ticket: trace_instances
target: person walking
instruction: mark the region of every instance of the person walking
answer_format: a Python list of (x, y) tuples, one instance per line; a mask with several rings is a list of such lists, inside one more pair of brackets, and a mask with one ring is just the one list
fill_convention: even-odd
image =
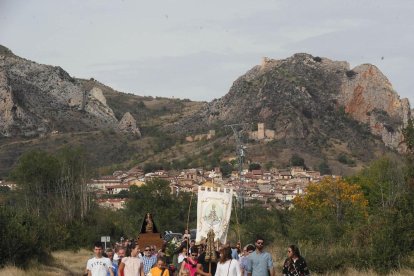
[(143, 263), (144, 267), (144, 274), (147, 275), (152, 267), (157, 263), (157, 259), (156, 255), (152, 255), (151, 251), (151, 247), (149, 245), (145, 247), (144, 251), (144, 255), (142, 258)]
[[(181, 264), (180, 271), (180, 272), (182, 271), (183, 272), (188, 271), (190, 276), (194, 276), (197, 275), (197, 266), (198, 262), (197, 257), (198, 257), (198, 253), (196, 250), (192, 250), (194, 251), (189, 255), (189, 257), (184, 259)], [(182, 274), (181, 272), (180, 276)]]
[(288, 257), (285, 261), (283, 267), (283, 276), (309, 276), (310, 272), (308, 268), (305, 260), (301, 255), (299, 249), (296, 245), (290, 245), (288, 248)]
[(119, 275), (126, 276), (144, 276), (144, 266), (142, 262), (138, 256), (139, 252), (139, 245), (135, 243), (131, 244), (131, 252), (130, 256), (122, 258), (119, 267)]
[[(210, 276), (215, 275), (217, 266), (217, 263), (214, 261), (206, 261), (206, 251), (205, 244), (204, 244), (200, 247), (203, 248), (199, 251), (202, 251), (197, 260), (197, 274), (201, 276)], [(215, 251), (216, 256), (219, 256), (219, 252)]]
[(114, 274), (112, 268), (112, 264), (109, 258), (103, 257), (103, 247), (102, 242), (95, 242), (94, 247), (94, 257), (92, 258), (87, 261), (87, 270), (88, 276), (107, 276), (108, 271), (110, 276), (114, 276)]
[(148, 275), (155, 276), (170, 276), (170, 274), (165, 261), (163, 257), (159, 257), (157, 260), (156, 266), (151, 269)]
[(250, 244), (249, 244), (243, 248), (242, 256), (239, 259), (240, 264), (241, 272), (243, 276), (247, 276), (248, 258), (248, 257), (255, 249), (254, 245)]
[(255, 243), (256, 250), (250, 254), (248, 258), (247, 269), (247, 276), (274, 276), (273, 261), (271, 255), (267, 252), (264, 251), (264, 239), (260, 237), (257, 237)]
[(230, 247), (225, 247), (220, 250), (220, 259), (216, 269), (215, 276), (241, 276), (240, 264), (239, 264), (238, 260), (234, 259), (232, 259), (232, 251)]

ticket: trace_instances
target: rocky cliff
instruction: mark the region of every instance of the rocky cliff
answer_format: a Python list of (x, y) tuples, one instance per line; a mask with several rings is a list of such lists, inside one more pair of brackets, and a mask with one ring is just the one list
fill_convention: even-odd
[(123, 132), (130, 133), (140, 138), (141, 137), (141, 133), (138, 127), (137, 126), (136, 120), (134, 118), (131, 114), (132, 113), (126, 112), (128, 113), (125, 113), (118, 125), (118, 129)]
[(377, 67), (369, 64), (364, 64), (347, 71), (346, 76), (343, 78), (338, 97), (338, 103), (345, 108), (345, 112), (351, 115), (353, 118), (362, 123), (368, 124), (372, 133), (380, 136), (385, 144), (389, 147), (403, 149), (402, 143), (403, 139), (401, 129), (407, 125), (408, 120), (411, 116), (410, 105), (408, 99), (400, 99), (399, 95), (394, 91), (390, 82), (380, 71)]
[(370, 159), (367, 152), (375, 147), (378, 139), (389, 148), (403, 150), (401, 131), (411, 114), (408, 100), (399, 97), (386, 77), (373, 65), (361, 65), (351, 69), (347, 62), (330, 60), (326, 58), (314, 57), (308, 54), (296, 54), (292, 57), (282, 60), (264, 59), (260, 65), (254, 67), (234, 82), (230, 90), (224, 97), (207, 104), (199, 113), (184, 119), (177, 125), (187, 132), (201, 132), (217, 124), (244, 123), (265, 123), (266, 129), (274, 130), (273, 139), (293, 148), (297, 147), (315, 152), (322, 152), (332, 146), (331, 141), (335, 140), (345, 144), (350, 152), (360, 152), (360, 158)]
[(86, 88), (80, 80), (72, 78), (63, 68), (39, 64), (16, 56), (9, 50), (2, 46), (0, 52), (0, 134), (4, 136), (34, 136), (54, 131), (67, 132), (88, 131), (102, 129), (117, 129), (118, 121), (112, 109), (108, 106), (106, 99), (98, 85), (90, 85)]

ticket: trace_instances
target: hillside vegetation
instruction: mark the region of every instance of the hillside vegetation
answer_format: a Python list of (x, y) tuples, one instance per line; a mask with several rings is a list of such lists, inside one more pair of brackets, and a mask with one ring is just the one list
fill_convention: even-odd
[[(404, 131), (408, 147), (404, 161), (387, 156), (373, 162), (370, 166), (347, 178), (327, 177), (319, 183), (310, 184), (303, 196), (294, 199), (294, 209), (265, 209), (259, 205), (245, 208), (232, 213), (229, 237), (232, 241), (240, 239), (243, 244), (251, 243), (259, 234), (268, 243), (278, 247), (274, 252), (275, 260), (278, 264), (284, 254), (282, 249), (291, 244), (298, 244), (312, 271), (317, 273), (342, 272), (351, 269), (381, 273), (414, 268), (414, 127), (411, 121)], [(32, 261), (42, 263), (50, 260), (51, 251), (86, 248), (102, 235), (109, 235), (113, 241), (122, 237), (137, 237), (144, 214), (151, 212), (158, 229), (180, 231), (186, 228), (189, 216), (189, 227), (194, 229), (196, 221), (196, 208), (192, 208), (188, 214), (187, 208), (194, 199), (188, 193), (171, 194), (168, 181), (155, 179), (140, 187), (132, 187), (129, 193), (126, 208), (118, 211), (98, 208), (92, 201), (93, 196), (84, 190), (89, 171), (84, 152), (80, 150), (71, 150), (66, 148), (55, 154), (39, 151), (25, 153), (20, 159), (12, 174), (13, 179), (21, 188), (15, 191), (1, 190), (0, 226), (1, 266), (15, 264), (21, 267), (29, 267)]]

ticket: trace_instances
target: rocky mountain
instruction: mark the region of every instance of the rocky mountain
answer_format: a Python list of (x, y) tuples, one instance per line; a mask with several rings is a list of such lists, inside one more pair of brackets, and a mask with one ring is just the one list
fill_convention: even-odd
[(246, 157), (248, 162), (272, 163), (277, 167), (287, 166), (293, 154), (303, 157), (308, 168), (318, 169), (322, 164), (337, 174), (349, 174), (385, 153), (396, 154), (405, 150), (401, 131), (413, 115), (408, 100), (399, 97), (386, 77), (374, 65), (364, 64), (351, 69), (347, 62), (331, 60), (306, 54), (297, 54), (282, 60), (264, 58), (261, 64), (254, 67), (234, 82), (229, 92), (221, 98), (208, 103), (187, 100), (147, 97), (119, 92), (93, 79), (86, 80), (73, 78), (60, 67), (43, 65), (18, 57), (5, 47), (0, 46), (0, 177), (7, 174), (21, 154), (30, 149), (45, 149), (51, 151), (67, 146), (81, 146), (86, 150), (92, 164), (96, 167), (110, 166), (121, 163), (127, 167), (129, 163), (138, 164), (150, 163), (181, 167), (194, 166), (216, 166), (220, 161), (234, 158), (234, 141), (230, 130), (226, 131), (224, 125), (243, 123), (242, 140), (248, 147)]
[[(0, 135), (7, 137), (23, 136), (28, 138), (53, 132), (75, 132), (105, 129), (118, 129), (118, 121), (113, 111), (108, 105), (101, 89), (96, 82), (88, 85), (81, 81), (71, 77), (63, 68), (39, 64), (16, 56), (6, 48), (0, 45)], [(140, 131), (135, 128), (130, 130), (135, 134)], [(126, 132), (129, 128), (122, 128)]]
[(72, 77), (61, 68), (37, 63), (14, 55), (8, 48), (0, 45), (0, 179), (8, 174), (15, 164), (20, 155), (28, 151), (38, 149), (52, 152), (64, 147), (80, 147), (85, 151), (92, 167), (99, 168), (111, 167), (119, 164), (128, 167), (129, 162), (137, 163), (144, 162), (176, 143), (179, 138), (167, 136), (161, 128), (166, 124), (171, 124), (199, 109), (202, 103), (185, 100), (143, 96), (119, 92), (91, 78), (87, 80)]
[(336, 173), (350, 172), (349, 163), (354, 167), (359, 167), (384, 153), (396, 151), (403, 152), (405, 148), (403, 141), (402, 132), (412, 114), (408, 100), (400, 98), (387, 78), (374, 65), (364, 64), (351, 69), (349, 63), (341, 61), (335, 61), (306, 54), (296, 54), (286, 59), (280, 60), (264, 58), (261, 64), (254, 67), (236, 80), (226, 95), (205, 105), (198, 113), (184, 119), (175, 125), (175, 128), (184, 133), (202, 133), (218, 125), (246, 123), (242, 132), (245, 136), (244, 143), (249, 143), (250, 153), (254, 160), (263, 162), (271, 160), (279, 164), (285, 162), (292, 154), (297, 153), (309, 160), (308, 164), (315, 168), (323, 162), (337, 168)]

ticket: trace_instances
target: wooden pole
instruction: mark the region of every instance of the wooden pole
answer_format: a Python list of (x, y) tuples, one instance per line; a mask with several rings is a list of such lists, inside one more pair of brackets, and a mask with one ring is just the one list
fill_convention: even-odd
[[(189, 205), (187, 220), (186, 228), (188, 233), (190, 233), (189, 228), (189, 221), (191, 208), (193, 196), (194, 195), (194, 191), (192, 191), (192, 192)], [(187, 255), (189, 252), (189, 245), (191, 237), (191, 236), (190, 234), (190, 238), (187, 239)]]

